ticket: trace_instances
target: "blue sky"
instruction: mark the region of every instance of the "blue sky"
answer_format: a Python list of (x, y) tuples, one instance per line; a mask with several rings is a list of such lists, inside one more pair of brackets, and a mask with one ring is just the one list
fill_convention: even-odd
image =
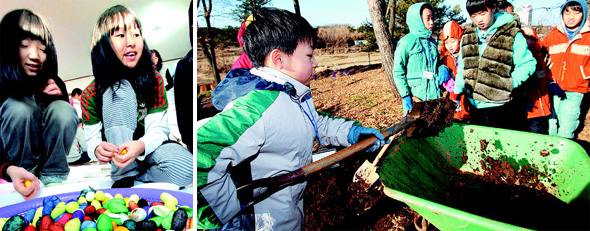
[[(314, 27), (338, 24), (349, 25), (356, 28), (366, 21), (371, 21), (366, 0), (299, 0), (302, 16), (306, 18)], [(509, 0), (514, 6), (523, 5), (532, 5), (533, 11), (532, 25), (557, 25), (559, 22), (559, 5), (565, 1), (545, 0), (538, 0), (534, 1), (526, 0)], [(211, 19), (212, 26), (221, 28), (229, 26), (239, 27), (240, 22), (234, 20), (229, 16), (231, 11), (239, 1), (231, 0), (217, 0), (213, 2), (213, 11)], [(294, 12), (293, 0), (273, 0), (269, 6), (285, 9)], [(462, 14), (471, 22), (465, 9), (465, 0), (447, 0), (443, 3), (450, 6), (460, 5), (463, 10)], [(198, 23), (202, 28), (206, 25), (202, 14), (202, 9), (198, 9)]]

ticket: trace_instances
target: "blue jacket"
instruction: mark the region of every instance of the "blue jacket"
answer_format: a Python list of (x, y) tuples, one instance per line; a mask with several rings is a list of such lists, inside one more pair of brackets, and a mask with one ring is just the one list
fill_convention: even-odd
[[(512, 47), (513, 49), (513, 70), (511, 74), (513, 86), (513, 89), (516, 89), (534, 73), (536, 69), (536, 61), (528, 48), (525, 37), (520, 32), (516, 34)], [(498, 28), (514, 20), (514, 16), (505, 12), (494, 13), (494, 23), (485, 32), (481, 32), (479, 28), (477, 30), (477, 35), (482, 42), (478, 47), (480, 56), (482, 55), (488, 44), (485, 39), (488, 35), (492, 35), (496, 32)], [(461, 51), (458, 60), (458, 65), (455, 86), (455, 93), (460, 94), (464, 92), (465, 82), (463, 75), (464, 66), (462, 53)], [(505, 103), (498, 103), (484, 102), (470, 98), (469, 99), (471, 104), (478, 108), (486, 108), (502, 106)]]
[[(228, 75), (216, 88), (212, 96), (215, 107), (224, 110), (197, 128), (197, 208), (197, 229), (209, 229), (218, 228), (234, 219), (246, 201), (242, 201), (238, 198), (236, 186), (249, 181), (283, 174), (300, 168), (312, 162), (313, 141), (318, 138), (322, 144), (349, 147), (348, 134), (354, 122), (319, 115), (316, 110), (308, 87), (279, 71), (268, 67), (250, 69), (232, 69)], [(306, 182), (291, 185), (275, 193), (253, 206), (256, 221), (255, 227), (264, 230), (302, 230), (304, 220), (303, 197)], [(249, 166), (246, 171), (241, 168), (231, 169), (236, 165)], [(251, 193), (255, 196), (264, 191), (260, 189), (256, 189)]]
[[(394, 56), (393, 78), (401, 97), (410, 96), (415, 96), (422, 100), (427, 100), (439, 98), (442, 94), (441, 87), (438, 83), (437, 69), (438, 53), (437, 45), (431, 37), (432, 31), (426, 29), (421, 18), (420, 9), (425, 3), (418, 3), (411, 5), (407, 12), (406, 22), (411, 32), (399, 40)], [(424, 78), (424, 70), (435, 74), (432, 79)]]

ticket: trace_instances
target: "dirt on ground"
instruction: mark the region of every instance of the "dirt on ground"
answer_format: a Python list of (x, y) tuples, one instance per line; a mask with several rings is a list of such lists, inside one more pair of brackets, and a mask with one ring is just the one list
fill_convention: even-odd
[[(403, 203), (385, 196), (378, 185), (367, 191), (360, 190), (351, 184), (354, 173), (364, 160), (373, 160), (376, 153), (369, 155), (357, 155), (339, 163), (341, 167), (325, 169), (311, 176), (308, 180), (308, 190), (305, 195), (306, 211), (305, 226), (306, 230), (413, 230), (426, 226), (428, 230), (437, 230), (435, 227), (422, 220), (421, 216)], [(354, 53), (338, 53), (338, 51), (316, 51), (316, 58), (320, 65), (316, 70), (316, 77), (311, 83), (312, 94), (317, 110), (327, 112), (335, 116), (348, 118), (361, 122), (363, 126), (371, 127), (381, 130), (391, 127), (402, 119), (402, 100), (393, 96), (391, 85), (380, 66), (381, 56), (377, 53), (369, 53), (350, 50)], [(590, 153), (590, 114), (585, 106), (583, 112), (585, 120), (580, 121), (580, 129), (576, 141)], [(200, 51), (197, 51), (197, 83), (212, 82), (211, 73), (206, 60)], [(212, 107), (208, 93), (199, 93), (198, 118), (213, 116), (217, 111)], [(236, 48), (220, 52), (224, 64), (222, 78), (242, 51)], [(485, 149), (486, 142), (482, 142), (482, 149)], [(586, 100), (584, 105), (589, 105), (590, 100)]]

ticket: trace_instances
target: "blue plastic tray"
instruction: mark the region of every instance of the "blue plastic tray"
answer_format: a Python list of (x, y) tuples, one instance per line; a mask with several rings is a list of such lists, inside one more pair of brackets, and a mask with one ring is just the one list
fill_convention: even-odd
[[(112, 194), (113, 196), (119, 193), (124, 197), (127, 197), (133, 194), (137, 194), (140, 199), (146, 199), (150, 203), (156, 201), (161, 201), (160, 196), (165, 191), (178, 199), (178, 206), (187, 206), (193, 208), (193, 194), (186, 193), (182, 192), (158, 189), (140, 188), (118, 188), (116, 189), (96, 189), (97, 191), (101, 191)], [(42, 206), (44, 198), (52, 197), (48, 196), (46, 197), (39, 198), (3, 207), (0, 210), (0, 218), (7, 218), (17, 214), (23, 214), (32, 208), (36, 209)], [(70, 192), (72, 193), (67, 193), (55, 195), (62, 201), (66, 202), (69, 200), (78, 198), (81, 192)]]

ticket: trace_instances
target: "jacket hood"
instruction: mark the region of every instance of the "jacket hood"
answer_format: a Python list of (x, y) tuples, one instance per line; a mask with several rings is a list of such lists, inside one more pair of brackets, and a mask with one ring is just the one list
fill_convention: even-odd
[(220, 112), (231, 102), (238, 98), (247, 95), (250, 91), (260, 90), (283, 91), (289, 95), (294, 100), (304, 101), (311, 98), (311, 92), (309, 88), (296, 80), (279, 71), (269, 67), (262, 67), (250, 69), (244, 68), (232, 69), (222, 81), (218, 85), (211, 94), (212, 103)]
[(560, 28), (563, 33), (566, 33), (566, 28), (565, 24), (563, 20), (563, 13), (565, 9), (565, 5), (569, 3), (570, 2), (575, 2), (579, 3), (582, 7), (583, 11), (583, 18), (580, 27), (578, 28), (578, 32), (579, 31), (587, 25), (587, 22), (588, 5), (586, 1), (582, 0), (567, 0), (562, 6), (560, 12), (561, 29), (560, 27), (559, 30)]
[(445, 46), (445, 40), (449, 38), (455, 38), (461, 41), (462, 36), (464, 32), (462, 28), (457, 22), (453, 21), (448, 21), (443, 27), (443, 29), (440, 35), (440, 39), (442, 42), (441, 54), (446, 55), (449, 53)]
[(432, 32), (425, 27), (421, 17), (421, 14), (420, 9), (421, 9), (423, 5), (428, 4), (426, 3), (422, 2), (420, 3), (416, 3), (410, 6), (407, 12), (406, 17), (406, 23), (408, 26), (411, 34), (421, 38), (428, 38), (431, 36)]
[(496, 30), (500, 27), (513, 21), (515, 18), (512, 14), (505, 12), (498, 12), (494, 14), (494, 22), (486, 31), (486, 33), (492, 32), (493, 30), (494, 34)]
[(236, 69), (232, 69), (213, 91), (211, 95), (212, 105), (221, 112), (229, 103), (238, 98), (247, 95), (250, 91), (259, 90), (275, 90), (279, 91), (286, 90), (286, 86), (278, 83), (270, 82), (256, 75), (252, 74), (248, 68), (238, 68)]

